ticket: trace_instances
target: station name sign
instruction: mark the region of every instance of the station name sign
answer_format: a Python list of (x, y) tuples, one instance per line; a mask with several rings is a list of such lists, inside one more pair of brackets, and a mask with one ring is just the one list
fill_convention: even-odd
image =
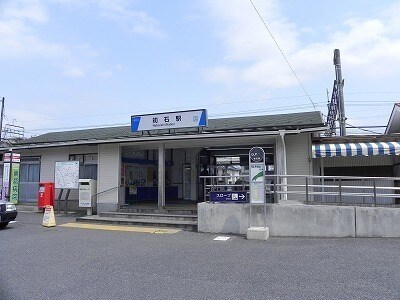
[(154, 114), (139, 115), (131, 116), (131, 131), (134, 132), (150, 130), (169, 129), (187, 128), (194, 127), (206, 127), (208, 121), (207, 112), (204, 108), (199, 110), (195, 110), (174, 112), (170, 112)]

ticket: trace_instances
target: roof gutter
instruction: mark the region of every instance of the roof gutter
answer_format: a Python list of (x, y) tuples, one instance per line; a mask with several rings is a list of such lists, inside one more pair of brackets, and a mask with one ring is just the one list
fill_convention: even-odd
[(16, 150), (21, 149), (35, 149), (39, 148), (62, 147), (67, 146), (90, 145), (104, 144), (119, 143), (142, 143), (158, 141), (190, 140), (200, 139), (236, 137), (244, 137), (267, 136), (271, 135), (280, 136), (283, 131), (286, 134), (298, 134), (308, 132), (313, 132), (324, 131), (328, 128), (325, 126), (320, 127), (308, 128), (301, 129), (289, 130), (264, 131), (254, 132), (247, 132), (225, 133), (217, 133), (189, 135), (169, 136), (162, 136), (146, 137), (145, 139), (133, 138), (129, 138), (119, 139), (117, 138), (105, 140), (101, 140), (68, 142), (54, 143), (33, 145), (19, 146), (12, 146), (5, 148), (0, 148), (0, 151), (10, 151), (10, 149)]

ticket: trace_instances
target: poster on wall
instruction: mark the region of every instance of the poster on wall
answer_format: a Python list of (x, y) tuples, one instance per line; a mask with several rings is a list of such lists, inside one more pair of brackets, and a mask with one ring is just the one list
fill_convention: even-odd
[(146, 186), (147, 182), (147, 167), (137, 166), (136, 165), (133, 169), (133, 185), (138, 186)]
[(64, 189), (78, 189), (79, 177), (79, 161), (62, 161), (60, 162), (55, 162), (55, 188)]

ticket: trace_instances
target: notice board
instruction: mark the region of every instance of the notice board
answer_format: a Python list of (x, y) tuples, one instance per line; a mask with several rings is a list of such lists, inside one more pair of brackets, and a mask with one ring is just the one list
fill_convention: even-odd
[(78, 189), (79, 177), (79, 161), (64, 161), (62, 162), (55, 162), (55, 188), (64, 189)]

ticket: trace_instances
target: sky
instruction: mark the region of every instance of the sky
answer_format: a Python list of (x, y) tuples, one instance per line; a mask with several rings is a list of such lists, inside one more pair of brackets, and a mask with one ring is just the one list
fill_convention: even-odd
[[(345, 111), (349, 127), (387, 126), (394, 103), (399, 100), (400, 48), (400, 1), (344, 0), (330, 1), (256, 0), (0, 0), (0, 96), (5, 98), (5, 123), (23, 127), (26, 138), (49, 132), (124, 125), (129, 125), (131, 115), (207, 108), (209, 118), (215, 118), (292, 113), (316, 110), (327, 116), (327, 102), (331, 95), (335, 74), (333, 59), (334, 49), (340, 49), (344, 84)], [(348, 134), (370, 133), (357, 129), (347, 129)], [(383, 127), (367, 128), (373, 132), (384, 132)]]

